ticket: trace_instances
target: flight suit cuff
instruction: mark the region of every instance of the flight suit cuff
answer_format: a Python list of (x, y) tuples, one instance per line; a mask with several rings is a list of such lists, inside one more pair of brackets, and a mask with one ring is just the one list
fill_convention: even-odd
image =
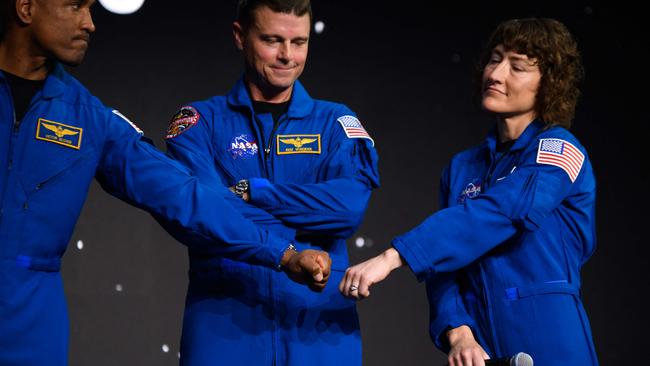
[(426, 260), (426, 255), (418, 245), (410, 244), (404, 241), (403, 237), (399, 237), (392, 240), (392, 245), (400, 254), (407, 263), (412, 271), (416, 276), (419, 281), (422, 281), (434, 274), (435, 272), (431, 265)]
[(292, 242), (286, 239), (274, 235), (269, 233), (267, 240), (267, 245), (272, 248), (268, 253), (267, 259), (265, 262), (269, 264), (271, 268), (277, 270), (281, 270), (281, 261), (284, 254), (287, 249), (294, 247)]

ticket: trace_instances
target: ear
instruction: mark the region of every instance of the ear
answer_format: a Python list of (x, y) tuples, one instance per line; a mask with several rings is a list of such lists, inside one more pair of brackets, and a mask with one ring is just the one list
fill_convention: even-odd
[(235, 21), (232, 25), (233, 35), (235, 42), (236, 47), (240, 50), (243, 50), (243, 46), (244, 42), (245, 34), (244, 30), (242, 26), (239, 22)]
[(15, 0), (17, 18), (24, 24), (32, 24), (34, 5), (35, 7), (34, 0)]

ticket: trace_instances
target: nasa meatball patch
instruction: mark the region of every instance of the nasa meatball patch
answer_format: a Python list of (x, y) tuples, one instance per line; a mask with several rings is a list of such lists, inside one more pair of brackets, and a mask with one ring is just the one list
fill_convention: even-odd
[(238, 134), (234, 137), (232, 139), (228, 150), (234, 159), (248, 159), (253, 157), (258, 154), (259, 148), (256, 140), (250, 135), (245, 133), (243, 134)]
[(172, 118), (166, 134), (165, 139), (170, 139), (175, 137), (181, 134), (196, 124), (200, 120), (200, 115), (194, 107), (190, 106), (183, 106)]

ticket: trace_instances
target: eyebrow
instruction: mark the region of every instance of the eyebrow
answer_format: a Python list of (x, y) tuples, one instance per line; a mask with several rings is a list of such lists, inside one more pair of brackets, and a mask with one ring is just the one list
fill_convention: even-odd
[[(266, 38), (272, 38), (284, 40), (288, 38), (286, 38), (280, 35), (271, 33), (260, 33), (260, 36)], [(308, 41), (309, 39), (309, 37), (297, 37), (289, 39), (292, 41), (297, 41), (299, 40), (304, 41)]]
[(522, 56), (510, 55), (508, 58), (515, 61), (521, 61), (525, 62), (536, 63), (532, 59), (526, 56)]
[[(534, 58), (530, 58), (526, 55), (508, 55), (508, 57), (507, 58), (513, 61), (521, 61), (531, 65), (536, 65), (538, 61)], [(498, 56), (502, 57), (505, 57), (505, 53), (500, 50), (496, 49), (492, 50), (493, 55), (495, 52)]]

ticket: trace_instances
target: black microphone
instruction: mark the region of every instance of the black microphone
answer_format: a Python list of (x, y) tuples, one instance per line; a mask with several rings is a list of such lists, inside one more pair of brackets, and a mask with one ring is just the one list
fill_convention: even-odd
[(485, 365), (488, 366), (533, 366), (533, 360), (531, 356), (523, 352), (520, 352), (510, 357), (494, 359), (485, 360)]

